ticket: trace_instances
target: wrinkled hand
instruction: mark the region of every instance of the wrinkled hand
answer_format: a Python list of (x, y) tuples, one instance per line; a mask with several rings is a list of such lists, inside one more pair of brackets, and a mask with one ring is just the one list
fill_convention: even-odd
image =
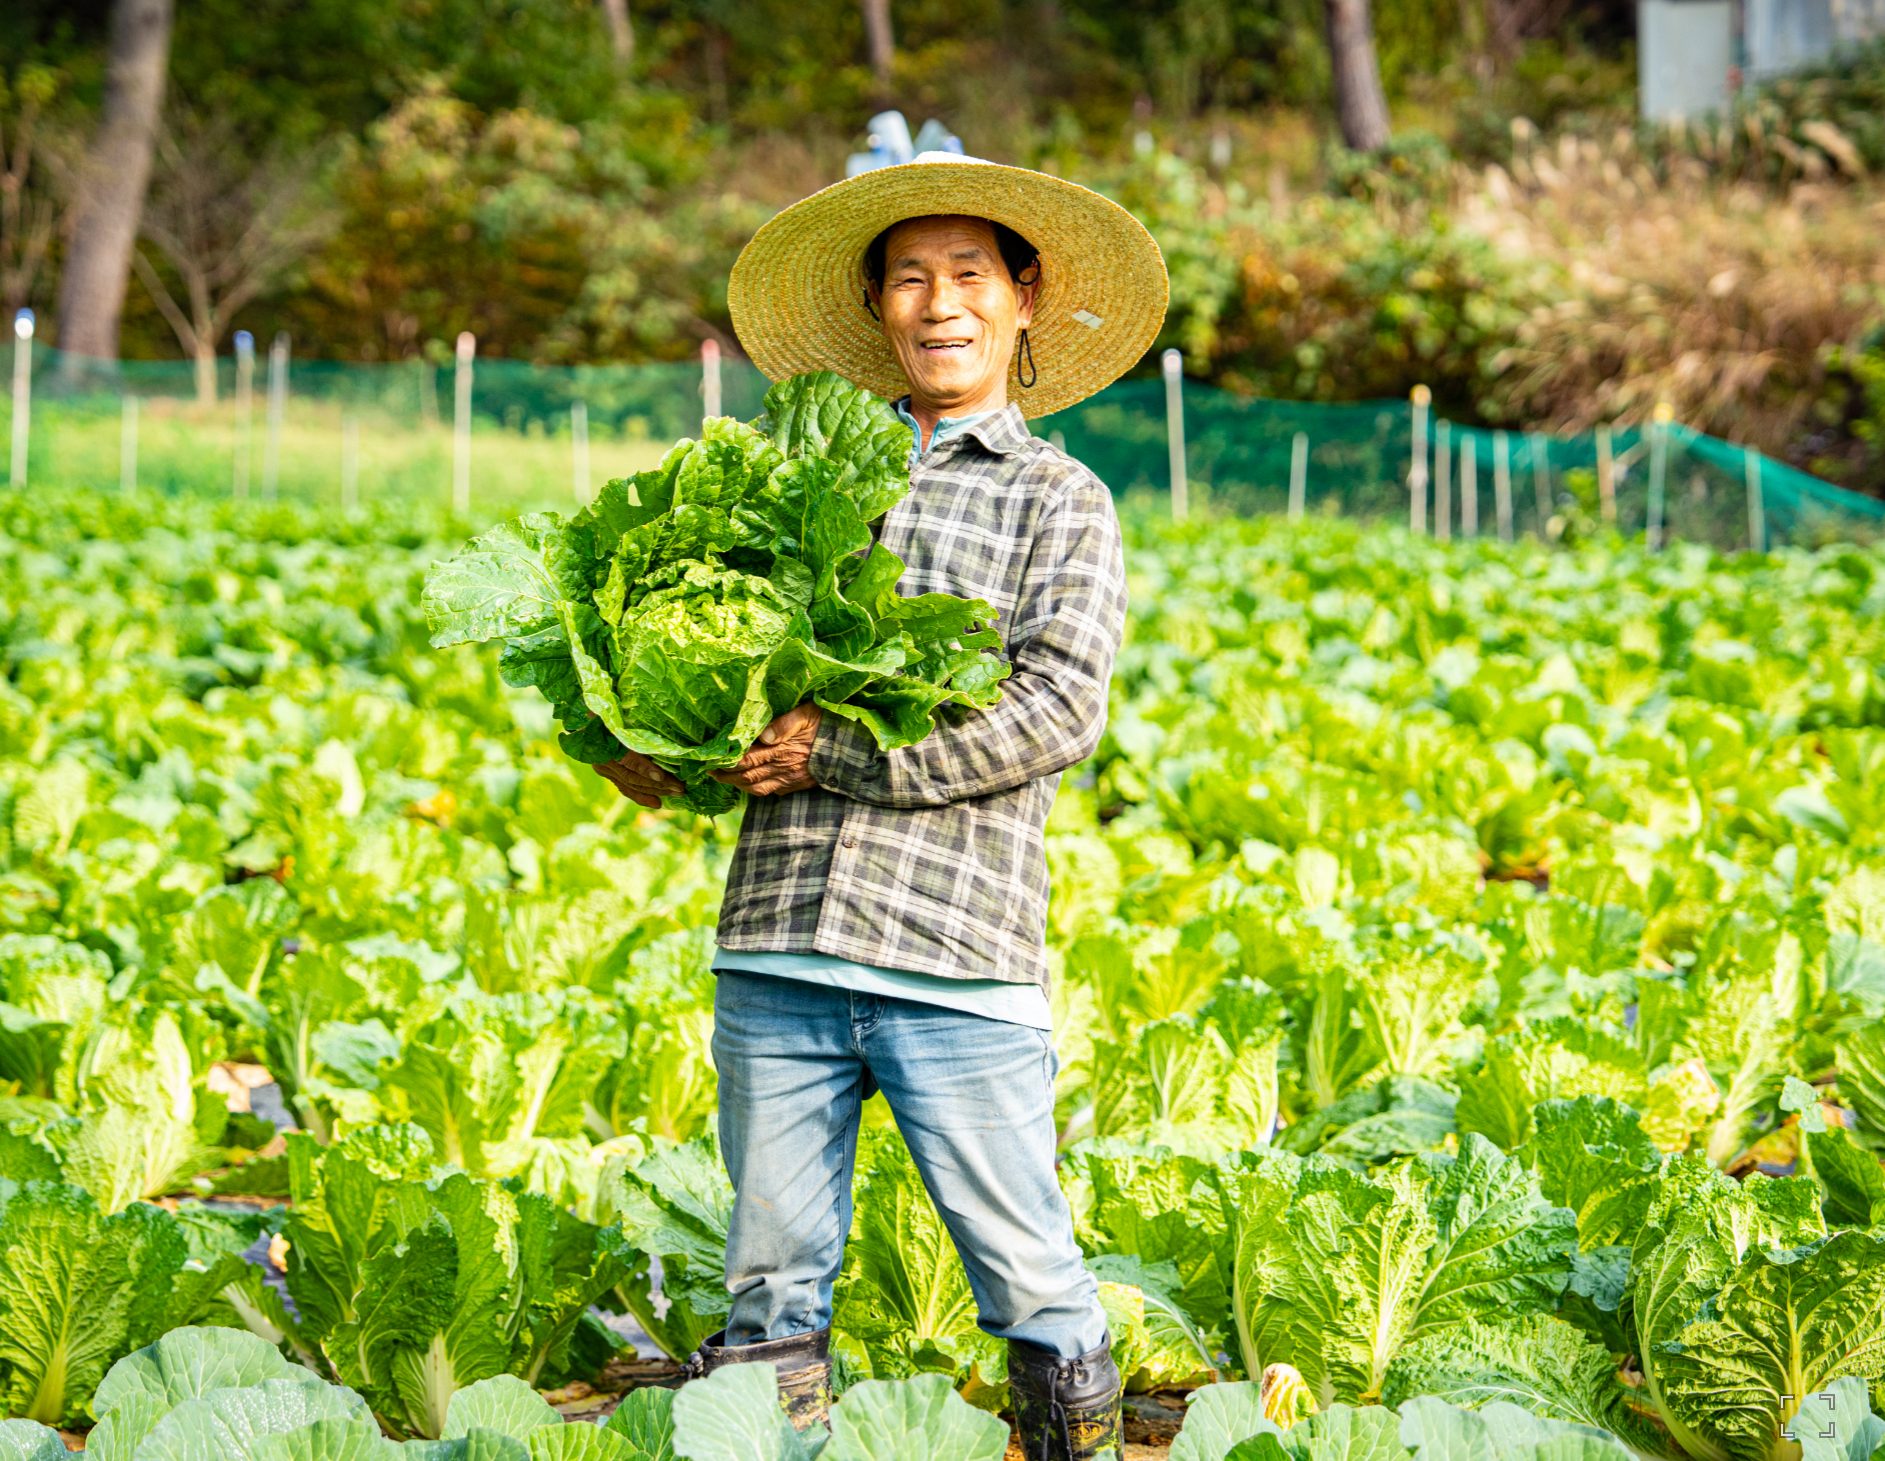
[(625, 750), (619, 760), (595, 765), (594, 770), (614, 785), (620, 793), (644, 807), (657, 808), (661, 805), (661, 798), (678, 794), (685, 788), (681, 781), (648, 758), (631, 750)]
[(757, 796), (781, 795), (816, 785), (809, 773), (809, 760), (823, 713), (819, 706), (807, 702), (783, 713), (762, 730), (756, 742), (735, 766), (709, 772), (714, 779)]

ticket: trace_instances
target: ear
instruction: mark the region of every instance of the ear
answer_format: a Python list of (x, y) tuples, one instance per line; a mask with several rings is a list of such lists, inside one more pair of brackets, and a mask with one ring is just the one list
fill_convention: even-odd
[(1015, 285), (1017, 296), (1017, 328), (1027, 328), (1031, 323), (1039, 284), (1038, 279), (1034, 282)]

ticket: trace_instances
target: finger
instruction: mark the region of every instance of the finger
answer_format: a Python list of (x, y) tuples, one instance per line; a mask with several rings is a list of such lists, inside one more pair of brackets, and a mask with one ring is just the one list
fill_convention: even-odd
[(654, 761), (637, 753), (627, 751), (617, 763), (632, 780), (657, 791), (669, 794), (677, 793), (683, 789), (683, 783), (671, 773)]
[(762, 730), (758, 739), (761, 744), (771, 746), (800, 729), (809, 716), (811, 707), (802, 704), (787, 711), (777, 717)]

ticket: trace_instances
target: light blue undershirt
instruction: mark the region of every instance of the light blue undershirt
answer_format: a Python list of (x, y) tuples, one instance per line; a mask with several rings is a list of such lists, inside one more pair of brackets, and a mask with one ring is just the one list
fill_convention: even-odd
[[(1045, 993), (1038, 985), (989, 979), (959, 978), (871, 965), (821, 953), (743, 952), (717, 947), (711, 967), (716, 971), (729, 969), (782, 977), (935, 1005), (1043, 1030), (1051, 1030), (1051, 1014)], [(993, 412), (989, 411), (938, 419), (927, 448), (921, 447), (921, 428), (909, 410), (906, 397), (894, 403), (899, 417), (910, 426), (919, 444), (913, 447), (911, 460)]]
[(1045, 993), (1039, 985), (978, 978), (961, 978), (874, 966), (820, 953), (750, 952), (717, 947), (711, 966), (714, 971), (733, 970), (794, 979), (858, 992), (904, 999), (1043, 1030), (1051, 1030), (1051, 1014)]
[(927, 445), (922, 442), (922, 430), (907, 404), (909, 397), (905, 396), (894, 403), (894, 407), (901, 420), (912, 429), (915, 439), (912, 455), (913, 461), (945, 440), (987, 416), (995, 414), (993, 410), (974, 413), (960, 417), (943, 417), (938, 419)]

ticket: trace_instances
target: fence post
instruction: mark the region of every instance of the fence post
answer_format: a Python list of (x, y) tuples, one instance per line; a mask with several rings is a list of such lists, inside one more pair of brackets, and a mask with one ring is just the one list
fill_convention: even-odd
[(289, 350), (289, 337), (286, 332), (278, 332), (271, 343), (269, 367), (263, 486), (264, 497), (273, 501), (277, 494), (281, 437), (285, 404)]
[(1188, 514), (1188, 486), (1182, 400), (1182, 354), (1177, 348), (1169, 348), (1162, 353), (1161, 363), (1165, 386), (1168, 434), (1168, 447), (1172, 518), (1182, 521)]
[(1429, 472), (1427, 461), (1427, 446), (1431, 392), (1425, 384), (1417, 384), (1411, 391), (1412, 417), (1412, 452), (1409, 477), (1410, 501), (1410, 528), (1415, 535), (1423, 535), (1426, 530), (1427, 495)]
[(1460, 490), (1460, 516), (1461, 534), (1463, 538), (1476, 536), (1478, 532), (1476, 437), (1469, 435), (1463, 445), (1461, 455)]
[(1538, 537), (1543, 541), (1547, 536), (1547, 527), (1552, 515), (1547, 442), (1543, 433), (1535, 431), (1530, 434), (1533, 480), (1538, 520)]
[(349, 413), (344, 413), (342, 419), (341, 468), (341, 506), (343, 513), (351, 514), (358, 506), (358, 463), (359, 429), (358, 418)]
[(1452, 532), (1451, 469), (1451, 422), (1441, 418), (1436, 424), (1436, 476), (1434, 510), (1434, 537), (1440, 541), (1450, 541)]
[(721, 348), (718, 341), (710, 338), (703, 341), (701, 347), (703, 421), (722, 415), (721, 362)]
[(590, 473), (588, 422), (586, 402), (578, 399), (571, 405), (573, 495), (579, 506), (587, 504)]
[(1755, 552), (1766, 552), (1766, 528), (1764, 511), (1763, 474), (1763, 459), (1760, 453), (1744, 447), (1744, 475), (1746, 480), (1750, 549)]
[(1668, 445), (1668, 427), (1673, 418), (1673, 408), (1666, 402), (1659, 402), (1653, 414), (1650, 443), (1650, 460), (1646, 517), (1646, 542), (1650, 552), (1659, 551), (1663, 543)]
[(1606, 423), (1596, 427), (1597, 472), (1601, 515), (1606, 524), (1613, 526), (1617, 523), (1615, 462), (1611, 427)]
[(12, 384), (12, 414), (9, 483), (21, 488), (26, 484), (30, 430), (31, 354), (35, 323), (34, 311), (23, 307), (16, 314), (14, 322), (15, 341)]
[(135, 490), (137, 479), (139, 399), (136, 395), (127, 393), (121, 397), (121, 492), (129, 493)]
[(1304, 514), (1306, 502), (1306, 482), (1309, 444), (1307, 432), (1298, 431), (1293, 435), (1288, 503), (1288, 515), (1291, 520), (1300, 520)]
[(252, 396), (254, 365), (253, 336), (248, 330), (235, 332), (234, 341), (237, 360), (236, 384), (237, 438), (235, 451), (233, 495), (237, 501), (244, 501), (248, 498), (252, 448)]
[(1494, 471), (1495, 515), (1498, 534), (1503, 543), (1513, 542), (1513, 508), (1511, 484), (1509, 434), (1504, 431), (1497, 431), (1494, 438)]
[(473, 358), (475, 350), (475, 338), (471, 331), (461, 331), (456, 341), (454, 437), (453, 507), (458, 516), (468, 515), (470, 504), (470, 438)]

